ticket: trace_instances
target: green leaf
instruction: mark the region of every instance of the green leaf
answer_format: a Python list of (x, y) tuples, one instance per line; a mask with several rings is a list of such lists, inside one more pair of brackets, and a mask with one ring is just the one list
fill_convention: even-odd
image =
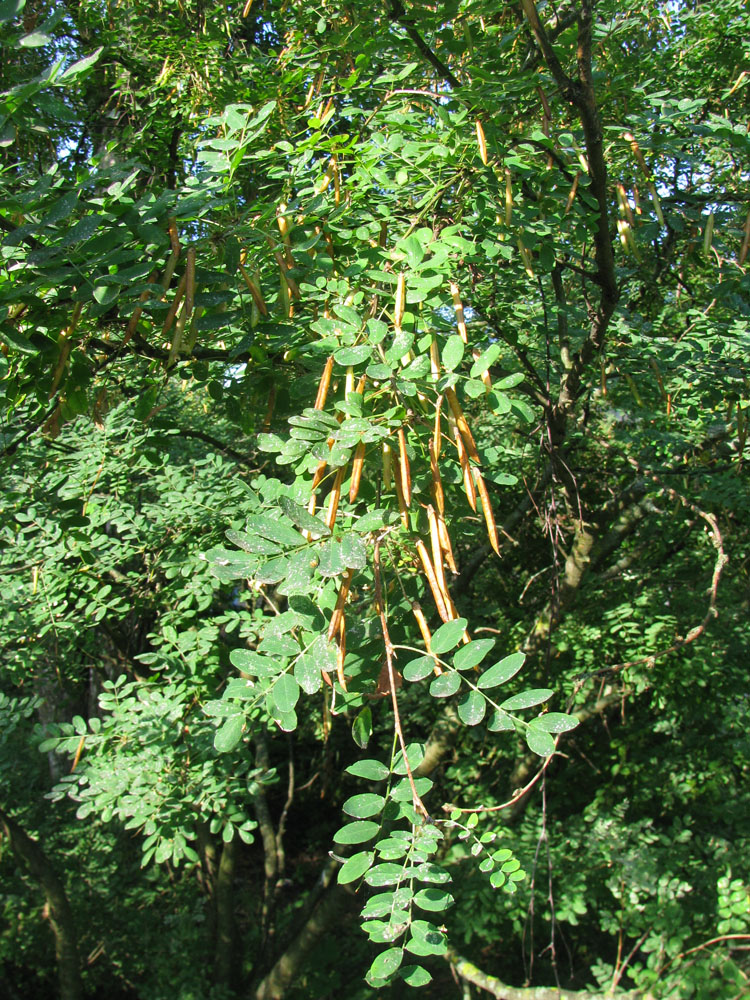
[(364, 906), (362, 913), (363, 918), (390, 916), (393, 912), (407, 907), (413, 895), (411, 888), (407, 885), (400, 887), (396, 890), (377, 894), (371, 897)]
[(505, 712), (499, 710), (495, 710), (492, 715), (487, 727), (489, 731), (494, 732), (512, 731), (515, 727), (512, 717)]
[(353, 845), (366, 842), (373, 839), (380, 832), (380, 825), (372, 821), (363, 820), (350, 823), (339, 829), (334, 836), (334, 841), (337, 843)]
[(354, 855), (347, 860), (339, 871), (337, 879), (338, 883), (344, 885), (355, 881), (362, 877), (371, 867), (375, 858), (375, 853), (371, 851), (363, 851)]
[(459, 717), (463, 723), (470, 726), (474, 726), (478, 724), (483, 720), (486, 710), (486, 700), (484, 696), (477, 691), (472, 690), (468, 692), (459, 700), (457, 708)]
[(460, 688), (462, 679), (459, 673), (455, 671), (448, 671), (434, 678), (430, 685), (429, 692), (432, 697), (439, 698), (444, 698), (449, 697), (457, 693)]
[(475, 360), (470, 370), (470, 377), (477, 378), (489, 369), (499, 358), (501, 354), (501, 347), (497, 344), (492, 344)]
[(484, 672), (478, 681), (477, 686), (481, 689), (488, 689), (499, 686), (514, 676), (520, 670), (524, 663), (525, 659), (525, 654), (517, 652), (507, 656)]
[(277, 661), (270, 657), (261, 655), (257, 652), (245, 649), (235, 649), (230, 652), (229, 657), (231, 663), (244, 673), (263, 678), (274, 676), (279, 673), (281, 666)]
[(404, 870), (403, 866), (394, 863), (386, 862), (371, 868), (365, 878), (366, 883), (375, 887), (379, 886), (394, 885), (400, 883), (404, 878)]
[(352, 735), (355, 743), (362, 749), (366, 748), (372, 735), (372, 715), (370, 707), (364, 707), (355, 718), (352, 727)]
[(539, 716), (531, 721), (530, 725), (536, 729), (540, 729), (549, 733), (562, 733), (573, 730), (579, 725), (579, 721), (575, 716), (567, 714), (551, 712)]
[(495, 646), (495, 640), (491, 639), (478, 639), (470, 642), (464, 645), (454, 654), (453, 663), (454, 668), (461, 670), (471, 669), (481, 662), (489, 652)]
[(449, 372), (454, 371), (460, 364), (463, 358), (465, 349), (465, 345), (462, 339), (457, 333), (449, 337), (442, 351), (442, 362), (445, 369)]
[(432, 977), (430, 973), (420, 965), (412, 964), (413, 965), (403, 966), (399, 971), (399, 975), (410, 987), (417, 988), (427, 985), (432, 981)]
[(545, 758), (555, 752), (555, 741), (551, 734), (539, 729), (529, 726), (526, 730), (525, 734), (526, 742), (532, 752)]
[(400, 967), (403, 957), (403, 950), (399, 948), (393, 948), (379, 954), (373, 962), (368, 971), (366, 978), (380, 981), (389, 979)]
[(313, 538), (318, 538), (325, 537), (330, 535), (330, 531), (325, 523), (321, 520), (308, 512), (307, 509), (295, 503), (288, 498), (283, 496), (279, 498), (279, 504), (281, 508), (290, 520), (298, 527), (310, 533)]
[[(416, 770), (424, 759), (425, 753), (425, 744), (413, 742), (406, 746), (406, 754), (407, 760), (412, 771)], [(407, 774), (406, 764), (405, 764), (403, 752), (399, 751), (394, 759), (392, 767), (393, 773), (402, 776)]]
[(321, 670), (319, 665), (314, 656), (309, 653), (303, 653), (296, 661), (294, 667), (294, 676), (301, 688), (309, 695), (315, 694), (320, 688), (322, 684)]
[(305, 544), (305, 540), (299, 532), (282, 522), (264, 515), (253, 515), (247, 518), (246, 525), (247, 530), (256, 532), (263, 537), (275, 542), (284, 547), (295, 547)]
[(550, 689), (532, 689), (520, 693), (512, 697), (501, 703), (500, 707), (506, 711), (514, 711), (528, 708), (543, 703), (553, 696), (554, 692)]
[(459, 618), (443, 624), (437, 629), (432, 638), (431, 643), (431, 651), (440, 656), (456, 647), (461, 639), (468, 623), (465, 618)]
[(28, 48), (32, 48), (41, 47), (49, 44), (52, 40), (51, 36), (41, 32), (32, 32), (20, 38), (18, 43), (21, 47)]
[(361, 344), (357, 346), (349, 348), (343, 348), (334, 353), (334, 360), (340, 365), (345, 367), (356, 366), (363, 363), (371, 358), (373, 351), (371, 344)]
[(366, 818), (380, 813), (385, 805), (385, 798), (381, 795), (370, 793), (363, 793), (351, 797), (344, 802), (342, 809), (346, 814), (356, 818)]
[(217, 751), (222, 752), (228, 752), (234, 749), (241, 740), (244, 728), (244, 716), (236, 715), (227, 719), (223, 725), (217, 731), (214, 738), (214, 746)]
[(274, 700), (280, 712), (284, 713), (288, 713), (293, 711), (299, 699), (300, 691), (300, 687), (295, 677), (288, 673), (285, 673), (278, 677), (273, 687), (273, 694)]
[(26, 0), (3, 0), (0, 4), (0, 23), (5, 23), (12, 20), (22, 12), (25, 6)]
[(369, 780), (376, 781), (381, 781), (387, 779), (390, 773), (389, 769), (379, 761), (372, 759), (368, 759), (355, 762), (346, 768), (346, 773)]
[(433, 912), (441, 912), (449, 908), (454, 903), (454, 898), (450, 893), (445, 890), (433, 888), (426, 888), (418, 891), (414, 897), (414, 903), (421, 909)]
[(354, 534), (347, 534), (342, 537), (341, 542), (341, 557), (346, 567), (355, 570), (361, 570), (365, 568), (367, 564), (367, 552), (365, 544), (359, 536)]
[(425, 655), (411, 660), (404, 666), (402, 671), (404, 679), (411, 682), (417, 682), (432, 674), (435, 666), (435, 659), (431, 656)]

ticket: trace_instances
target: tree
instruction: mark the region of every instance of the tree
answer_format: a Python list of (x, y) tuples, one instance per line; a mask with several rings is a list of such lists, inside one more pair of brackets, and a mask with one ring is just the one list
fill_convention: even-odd
[[(749, 522), (742, 478), (747, 429), (748, 202), (744, 4), (648, 4), (633, 13), (610, 3), (419, 6), (285, 3), (118, 5), (0, 4), (3, 62), (0, 326), (8, 523), (1, 563), (8, 608), (2, 688), (12, 707), (33, 696), (40, 729), (13, 707), (14, 737), (53, 756), (0, 805), (10, 843), (32, 844), (77, 836), (131, 862), (122, 828), (139, 832), (146, 872), (157, 866), (143, 898), (183, 900), (177, 952), (197, 962), (161, 959), (151, 979), (128, 957), (88, 971), (84, 990), (113, 977), (142, 997), (182, 984), (204, 995), (317, 996), (329, 989), (427, 987), (445, 996), (448, 970), (500, 996), (508, 979), (670, 995), (736, 996), (747, 975), (740, 948), (750, 925), (745, 848), (747, 691), (741, 553)], [(336, 972), (331, 931), (353, 907), (353, 889), (366, 933)], [(524, 962), (498, 949), (495, 928), (531, 942)], [(98, 912), (58, 863), (56, 878), (78, 909)], [(95, 924), (107, 953), (134, 929)], [(263, 888), (245, 905), (237, 897), (256, 865)], [(48, 787), (56, 813), (45, 814), (33, 790)], [(564, 971), (559, 949), (569, 937), (575, 961)], [(92, 867), (92, 884), (106, 884), (104, 860)], [(185, 915), (202, 912), (205, 934)]]

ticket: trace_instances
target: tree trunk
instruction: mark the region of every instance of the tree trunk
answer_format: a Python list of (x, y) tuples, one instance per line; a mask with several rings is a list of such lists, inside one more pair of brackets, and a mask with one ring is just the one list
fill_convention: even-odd
[(71, 908), (63, 885), (42, 848), (13, 819), (0, 808), (0, 826), (8, 839), (15, 854), (44, 892), (47, 904), (50, 925), (54, 936), (60, 996), (60, 1000), (82, 1000), (83, 993), (76, 931)]
[(214, 983), (230, 987), (234, 984), (235, 960), (235, 923), (233, 886), (239, 838), (236, 834), (232, 840), (224, 844), (221, 854), (215, 885), (215, 915), (216, 925), (214, 973)]

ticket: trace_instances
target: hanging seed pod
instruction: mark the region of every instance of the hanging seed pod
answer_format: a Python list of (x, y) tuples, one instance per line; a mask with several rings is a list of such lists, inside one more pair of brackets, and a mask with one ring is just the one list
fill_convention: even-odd
[(342, 466), (337, 470), (332, 488), (329, 497), (329, 504), (326, 519), (326, 525), (331, 532), (333, 529), (341, 496), (341, 486), (344, 478), (345, 466)]
[(438, 520), (434, 508), (428, 504), (427, 509), (428, 522), (430, 531), (430, 536), (432, 555), (432, 561), (435, 571), (437, 581), (443, 595), (446, 606), (450, 607), (451, 601), (448, 589), (443, 563), (443, 552), (440, 540), (440, 536)]
[(473, 436), (468, 424), (455, 392), (452, 388), (445, 389), (445, 395), (468, 454), (477, 464), (481, 464), (480, 458), (478, 454)]
[(399, 453), (399, 469), (401, 490), (406, 508), (411, 506), (411, 477), (409, 460), (406, 445), (405, 434), (402, 426), (398, 431)]
[[(143, 311), (139, 304), (134, 311), (129, 321), (125, 336), (124, 336), (121, 347), (125, 347), (130, 341), (134, 335), (137, 328), (137, 324), (141, 316)], [(150, 290), (146, 289), (141, 294), (139, 298), (139, 303), (145, 302), (152, 294)], [(153, 271), (147, 279), (147, 283), (151, 284), (155, 282), (157, 275), (157, 271)]]
[(431, 633), (422, 609), (418, 602), (412, 602), (411, 607), (414, 615), (417, 622), (428, 654), (431, 655), (434, 661), (434, 672), (437, 676), (443, 672), (436, 655), (432, 653), (431, 646)]
[(396, 294), (394, 314), (394, 326), (398, 331), (401, 327), (403, 317), (405, 310), (405, 276), (402, 271), (398, 276)]
[(457, 323), (458, 332), (464, 344), (468, 344), (468, 337), (463, 307), (458, 286), (455, 282), (451, 281), (450, 287)]
[(432, 493), (438, 513), (442, 516), (445, 511), (445, 507), (444, 492), (438, 464), (434, 454), (433, 439), (431, 438), (429, 442), (430, 462), (432, 481)]
[(453, 420), (452, 425), (453, 434), (458, 453), (459, 460), (461, 467), (465, 492), (469, 503), (473, 510), (476, 511), (476, 494), (470, 465), (462, 437), (458, 428)]
[(400, 471), (394, 478), (394, 485), (401, 519), (403, 527), (408, 530), (410, 526), (408, 507), (405, 500), (402, 487)]
[(245, 19), (248, 15), (250, 11), (252, 6), (253, 0), (246, 0), (245, 6), (244, 6), (242, 14), (242, 18)]
[(344, 665), (346, 653), (346, 639), (345, 620), (342, 614), (338, 632), (336, 639), (337, 651), (336, 664), (337, 676), (339, 683), (344, 691), (347, 692), (347, 687), (344, 670)]
[(168, 220), (168, 232), (173, 256), (179, 257), (181, 250), (176, 220), (171, 215)]
[(631, 227), (635, 228), (635, 220), (632, 212), (627, 193), (622, 183), (617, 183), (616, 189), (618, 204), (621, 214), (628, 222)]
[(426, 547), (420, 538), (416, 543), (417, 551), (425, 573), (426, 578), (434, 599), (439, 615), (443, 622), (451, 620), (449, 612), (446, 606), (443, 594), (438, 584), (432, 564)]
[(482, 510), (485, 520), (489, 541), (496, 554), (499, 555), (499, 540), (497, 528), (487, 488), (483, 478), (478, 468), (474, 467), (472, 471), (474, 476), (477, 491), (481, 500)]
[(173, 323), (185, 291), (187, 280), (186, 272), (181, 278), (176, 290), (174, 299), (169, 309), (162, 328), (162, 339), (166, 336)]
[(329, 356), (325, 365), (318, 388), (315, 402), (314, 409), (321, 410), (324, 408), (330, 384), (334, 361), (334, 356)]
[(352, 465), (352, 472), (350, 484), (349, 497), (350, 503), (354, 503), (358, 495), (361, 479), (366, 448), (365, 442), (360, 441), (355, 450)]
[(264, 316), (268, 316), (268, 310), (257, 279), (257, 273), (252, 279), (242, 263), (239, 266), (242, 277), (251, 295), (254, 304), (257, 308), (260, 314)]
[(282, 200), (279, 204), (277, 211), (277, 222), (281, 237), (285, 247), (285, 254), (286, 262), (289, 267), (293, 266), (293, 258), (291, 252), (291, 245), (288, 221), (286, 217), (287, 207), (287, 203)]
[(450, 570), (455, 576), (459, 573), (455, 561), (450, 538), (443, 516), (438, 513), (437, 517), (441, 548), (444, 554), (447, 563)]
[(521, 237), (519, 235), (517, 242), (518, 247), (526, 273), (531, 279), (535, 279), (535, 274), (533, 268), (533, 259), (529, 251), (525, 246)]
[(704, 237), (703, 248), (704, 256), (709, 256), (712, 246), (714, 228), (715, 216), (713, 212), (711, 212), (708, 217), (704, 230)]
[(381, 221), (378, 242), (378, 246), (382, 248), (386, 247), (387, 239), (387, 221)]
[(512, 176), (510, 169), (506, 167), (505, 172), (505, 225), (510, 227), (512, 219), (513, 201)]
[(349, 592), (354, 570), (348, 569), (342, 579), (336, 603), (329, 626), (327, 638), (329, 642), (333, 640), (334, 636), (338, 633), (343, 615), (344, 609)]
[(338, 206), (340, 204), (341, 184), (340, 172), (339, 169), (336, 154), (333, 154), (331, 161), (333, 169), (334, 193), (334, 204)]
[(476, 121), (476, 132), (480, 158), (485, 166), (488, 164), (488, 154), (486, 140), (484, 130), (481, 122), (478, 118)]
[(443, 397), (441, 394), (436, 401), (435, 411), (434, 430), (432, 440), (432, 452), (436, 463), (439, 458), (442, 445), (441, 420), (441, 412)]
[(429, 350), (431, 373), (431, 377), (434, 382), (438, 381), (440, 376), (440, 360), (438, 344), (436, 337), (432, 334)]
[(577, 172), (570, 190), (567, 200), (564, 215), (569, 214), (574, 202), (576, 196), (581, 174), (580, 172)]
[(744, 228), (744, 236), (738, 260), (740, 267), (744, 264), (750, 245), (750, 212), (748, 212)]
[(384, 442), (382, 447), (383, 465), (383, 488), (385, 492), (389, 492), (391, 488), (392, 478), (392, 451), (388, 443)]

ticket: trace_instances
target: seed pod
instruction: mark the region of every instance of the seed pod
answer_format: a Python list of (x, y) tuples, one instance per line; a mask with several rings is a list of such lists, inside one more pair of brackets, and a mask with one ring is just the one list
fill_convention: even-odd
[(331, 162), (333, 169), (334, 191), (334, 205), (340, 205), (340, 191), (341, 187), (340, 176), (336, 154), (332, 155)]
[(443, 595), (446, 607), (450, 607), (451, 601), (449, 593), (443, 565), (443, 553), (440, 539), (440, 535), (438, 521), (435, 511), (432, 505), (427, 505), (427, 512), (428, 520), (430, 531), (430, 537), (432, 553), (432, 561), (435, 571), (437, 581)]
[(397, 330), (400, 329), (405, 309), (405, 276), (403, 272), (398, 275), (394, 313), (394, 325)]
[(445, 504), (443, 487), (438, 465), (434, 454), (433, 439), (431, 438), (429, 444), (431, 473), (432, 479), (432, 493), (439, 516), (443, 516), (445, 511)]
[(168, 231), (172, 252), (175, 257), (179, 257), (181, 249), (179, 239), (176, 221), (174, 217), (170, 216), (168, 220)]
[(510, 169), (506, 167), (505, 172), (505, 225), (510, 227), (512, 219), (513, 200), (512, 177)]
[(499, 541), (496, 523), (494, 517), (490, 500), (486, 485), (478, 468), (474, 467), (473, 472), (477, 491), (481, 500), (483, 514), (485, 519), (489, 541), (495, 553), (499, 555)]
[(383, 220), (380, 225), (380, 229), (378, 241), (378, 246), (382, 248), (386, 247), (387, 239), (387, 221)]
[(435, 654), (432, 653), (431, 646), (431, 634), (425, 617), (419, 602), (412, 602), (411, 606), (414, 615), (419, 627), (427, 652), (433, 657), (434, 663), (434, 672), (437, 676), (442, 673), (442, 669)]
[(352, 504), (357, 498), (359, 490), (366, 448), (365, 442), (360, 442), (356, 447), (353, 459), (349, 496), (349, 500)]
[(533, 268), (533, 259), (527, 248), (525, 246), (521, 237), (519, 235), (517, 242), (518, 247), (526, 273), (531, 279), (535, 279), (535, 274)]
[(326, 524), (329, 530), (332, 531), (335, 521), (340, 499), (341, 491), (341, 487), (345, 470), (345, 465), (337, 470), (333, 485), (329, 497), (329, 504), (326, 519)]
[(293, 258), (291, 252), (291, 245), (288, 222), (286, 217), (287, 205), (285, 201), (280, 201), (277, 212), (277, 223), (285, 248), (286, 263), (290, 268), (293, 264)]
[(457, 448), (459, 460), (461, 467), (465, 492), (469, 503), (473, 510), (476, 511), (476, 494), (470, 465), (462, 437), (458, 428), (454, 421), (452, 421), (452, 427), (454, 439)]
[(176, 290), (174, 299), (169, 309), (162, 328), (162, 337), (166, 336), (173, 323), (185, 291), (187, 279), (186, 272), (181, 278)]
[(400, 471), (394, 478), (394, 486), (397, 498), (401, 520), (405, 529), (408, 530), (410, 526), (408, 508), (405, 502), (402, 487)]
[(445, 391), (445, 396), (447, 400), (466, 449), (469, 455), (477, 464), (481, 464), (473, 436), (454, 390), (448, 387)]
[(328, 633), (328, 642), (332, 641), (334, 637), (339, 631), (340, 625), (349, 591), (354, 571), (348, 568), (342, 579), (336, 603), (329, 626)]
[(347, 687), (344, 670), (344, 665), (346, 653), (346, 641), (345, 620), (342, 614), (338, 633), (336, 637), (337, 653), (336, 662), (337, 678), (342, 688), (346, 693)]
[(744, 236), (738, 260), (740, 267), (744, 264), (750, 244), (750, 212), (748, 212), (744, 228)]
[(442, 395), (437, 398), (435, 409), (434, 434), (432, 440), (432, 450), (436, 463), (439, 458), (441, 451), (442, 440), (441, 425), (441, 410), (443, 397)]
[(635, 227), (635, 222), (630, 205), (627, 193), (622, 183), (617, 183), (616, 190), (618, 205), (622, 217), (626, 219), (631, 227)]
[(438, 381), (440, 374), (440, 361), (439, 350), (436, 337), (433, 335), (431, 339), (429, 350), (430, 359), (431, 375), (433, 381)]
[(321, 410), (324, 408), (330, 384), (334, 361), (334, 356), (329, 356), (326, 362), (318, 388), (315, 402), (314, 409)]
[(418, 539), (416, 543), (417, 550), (425, 573), (426, 578), (434, 599), (439, 614), (444, 623), (451, 620), (449, 612), (445, 604), (444, 596), (439, 587), (431, 561), (426, 547), (421, 539)]
[(282, 316), (290, 318), (292, 314), (292, 307), (289, 292), (289, 287), (285, 279), (284, 272), (280, 267), (279, 274), (279, 301), (281, 308)]
[(344, 394), (345, 401), (349, 394), (354, 392), (354, 374), (352, 366), (348, 366), (346, 374)]
[(242, 16), (243, 19), (247, 17), (250, 11), (252, 6), (253, 0), (246, 0), (245, 7), (244, 5)]
[(455, 282), (451, 281), (450, 288), (457, 322), (458, 332), (464, 344), (468, 344), (468, 338), (463, 307), (458, 286)]
[(488, 155), (485, 134), (481, 122), (478, 118), (476, 121), (476, 132), (480, 158), (485, 166), (488, 164)]
[(446, 561), (451, 571), (455, 575), (459, 574), (454, 557), (449, 533), (443, 517), (438, 513), (438, 524), (441, 548), (445, 556)]
[(411, 478), (409, 461), (406, 446), (405, 434), (402, 426), (398, 431), (399, 451), (399, 469), (401, 489), (404, 501), (407, 508), (411, 506)]
[(255, 277), (251, 278), (247, 271), (242, 263), (239, 264), (241, 274), (246, 285), (252, 297), (254, 304), (262, 316), (268, 315), (268, 310), (259, 285)]
[(704, 231), (704, 240), (703, 251), (705, 256), (709, 255), (711, 250), (713, 237), (714, 225), (715, 217), (713, 212), (711, 212), (708, 217)]
[(572, 208), (576, 195), (581, 175), (580, 172), (577, 172), (570, 190), (568, 196), (564, 213), (567, 216)]
[(389, 492), (391, 487), (392, 477), (392, 451), (388, 443), (384, 442), (382, 447), (383, 463), (383, 488), (385, 492)]
[[(121, 347), (126, 346), (132, 338), (135, 333), (138, 323), (143, 311), (139, 304), (136, 308), (130, 318), (126, 332)], [(150, 290), (146, 289), (139, 297), (139, 303), (145, 302), (152, 294)], [(147, 283), (149, 284), (153, 283), (157, 276), (157, 272), (155, 271), (148, 276)]]

